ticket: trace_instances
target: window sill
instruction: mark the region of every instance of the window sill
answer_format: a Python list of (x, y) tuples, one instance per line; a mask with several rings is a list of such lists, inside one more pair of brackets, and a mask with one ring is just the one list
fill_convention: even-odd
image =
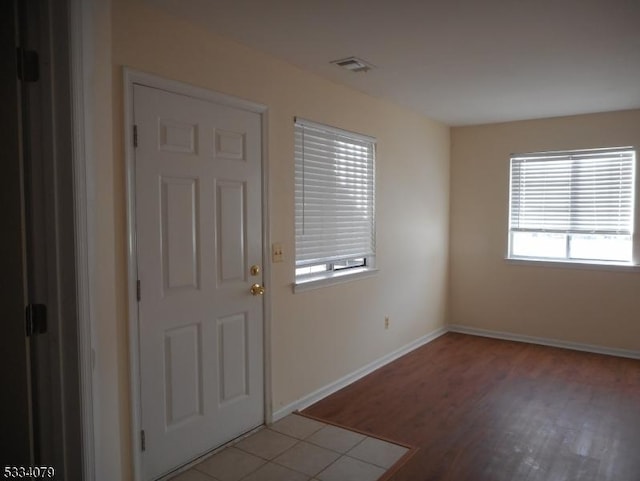
[(598, 270), (624, 272), (640, 272), (640, 265), (627, 263), (605, 262), (572, 261), (566, 260), (534, 259), (536, 258), (505, 258), (505, 262), (515, 265), (548, 267), (563, 268), (589, 270)]
[(331, 286), (348, 282), (355, 280), (371, 277), (377, 274), (379, 269), (363, 267), (331, 272), (308, 276), (298, 279), (293, 285), (293, 292), (296, 293)]

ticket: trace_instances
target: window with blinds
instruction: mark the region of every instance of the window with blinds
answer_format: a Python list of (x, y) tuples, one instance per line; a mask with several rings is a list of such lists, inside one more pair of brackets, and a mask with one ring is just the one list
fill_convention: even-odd
[(374, 166), (376, 139), (300, 119), (295, 119), (295, 215), (296, 277), (301, 277), (357, 267), (371, 267), (375, 253)]
[(633, 255), (635, 152), (632, 148), (606, 149), (535, 153), (511, 156), (510, 179), (509, 258), (535, 258), (597, 262), (632, 262)]

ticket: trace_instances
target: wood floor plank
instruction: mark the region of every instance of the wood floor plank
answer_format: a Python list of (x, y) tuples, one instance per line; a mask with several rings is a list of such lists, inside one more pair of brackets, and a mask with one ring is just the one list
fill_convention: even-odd
[(418, 447), (417, 453), (392, 476), (391, 481), (640, 481), (640, 361), (542, 346), (449, 333), (399, 359), (305, 410), (306, 414), (335, 423)]

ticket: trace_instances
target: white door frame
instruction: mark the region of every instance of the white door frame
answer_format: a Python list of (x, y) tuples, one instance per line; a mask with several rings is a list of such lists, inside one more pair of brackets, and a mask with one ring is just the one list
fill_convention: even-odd
[(263, 244), (262, 248), (263, 262), (264, 284), (267, 288), (263, 300), (264, 357), (263, 361), (264, 377), (264, 402), (265, 422), (271, 422), (270, 329), (270, 238), (268, 180), (267, 135), (267, 110), (266, 106), (176, 81), (166, 79), (125, 67), (123, 72), (124, 86), (124, 107), (125, 117), (124, 127), (126, 174), (127, 240), (128, 288), (128, 314), (131, 432), (133, 471), (133, 481), (141, 481), (142, 465), (140, 443), (141, 417), (139, 327), (137, 292), (137, 272), (135, 202), (135, 152), (133, 141), (134, 112), (133, 107), (133, 88), (135, 84), (164, 90), (232, 107), (259, 114), (261, 118), (262, 140), (261, 152), (262, 180), (262, 194)]
[(89, 151), (91, 140), (94, 134), (91, 126), (92, 106), (89, 98), (90, 86), (92, 43), (90, 39), (91, 34), (93, 6), (96, 0), (68, 0), (69, 17), (68, 21), (70, 70), (69, 75), (71, 93), (73, 185), (75, 210), (76, 295), (78, 323), (78, 356), (82, 441), (82, 466), (83, 480), (92, 481), (96, 478), (95, 467), (94, 392), (93, 371), (94, 367), (93, 330), (94, 308), (93, 295), (95, 273), (92, 264), (95, 242), (94, 230), (90, 220), (95, 208), (93, 199), (94, 185), (92, 180), (93, 162)]

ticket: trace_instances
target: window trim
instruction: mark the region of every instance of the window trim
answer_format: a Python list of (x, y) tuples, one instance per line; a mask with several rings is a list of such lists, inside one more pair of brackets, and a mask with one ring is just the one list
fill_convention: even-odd
[[(549, 151), (531, 152), (522, 154), (512, 153), (509, 157), (508, 192), (507, 223), (507, 237), (506, 252), (504, 258), (509, 264), (520, 265), (535, 265), (549, 267), (560, 267), (620, 271), (640, 271), (640, 169), (638, 165), (638, 148), (633, 145), (555, 151)], [(622, 151), (624, 150), (633, 150), (634, 156), (632, 186), (632, 219), (631, 246), (632, 252), (630, 261), (617, 261), (593, 259), (571, 258), (565, 257), (561, 258), (512, 255), (512, 237), (514, 232), (511, 227), (512, 215), (512, 159), (522, 157), (545, 155), (578, 154), (593, 151)], [(568, 243), (570, 235), (580, 235), (580, 232), (565, 232)]]
[(508, 264), (516, 266), (525, 266), (549, 268), (562, 268), (584, 270), (611, 271), (612, 272), (636, 272), (640, 273), (640, 265), (631, 263), (610, 262), (602, 261), (599, 262), (577, 261), (561, 259), (557, 260), (550, 258), (517, 257), (513, 258), (505, 257), (504, 260)]
[(373, 277), (380, 271), (376, 268), (367, 266), (340, 270), (336, 271), (328, 271), (316, 274), (309, 274), (302, 276), (298, 276), (293, 284), (293, 292), (297, 293), (320, 288), (341, 284), (351, 281)]
[[(377, 139), (374, 137), (339, 128), (298, 117), (294, 117), (294, 133), (297, 126), (308, 127), (349, 138), (355, 141), (370, 143), (373, 149), (371, 163), (373, 181), (372, 186), (373, 200), (371, 226), (372, 230), (372, 246), (373, 252), (369, 255), (364, 256), (360, 255), (346, 260), (350, 260), (358, 258), (364, 258), (364, 265), (334, 269), (314, 273), (297, 275), (296, 272), (298, 268), (324, 264), (333, 264), (341, 261), (321, 262), (304, 266), (297, 266), (296, 260), (295, 247), (294, 248), (294, 281), (292, 285), (294, 292), (301, 292), (309, 290), (343, 283), (373, 276), (378, 272), (376, 265), (376, 209), (375, 205), (376, 191), (376, 165)], [(293, 246), (297, 246), (296, 238)]]

